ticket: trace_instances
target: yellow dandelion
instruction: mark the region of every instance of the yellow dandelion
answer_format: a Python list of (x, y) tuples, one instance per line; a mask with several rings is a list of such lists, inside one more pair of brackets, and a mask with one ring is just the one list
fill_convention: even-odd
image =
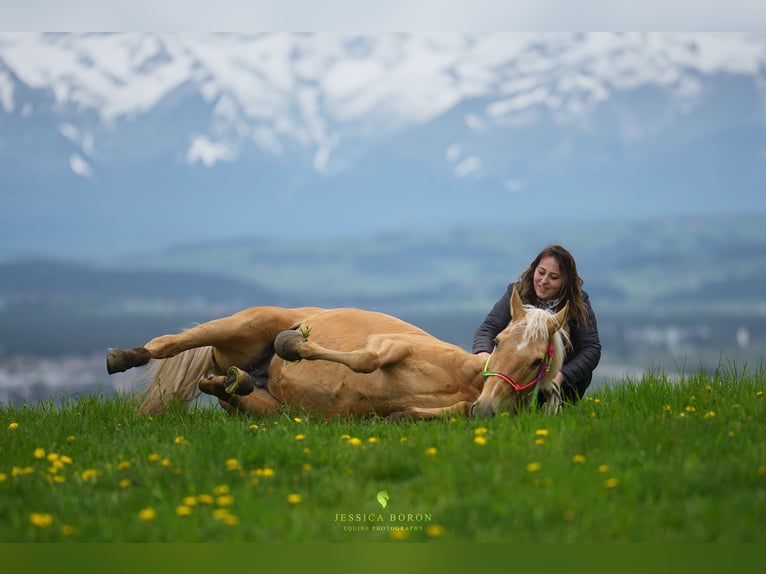
[(313, 466), (311, 464), (305, 463), (302, 466), (302, 470), (306, 472), (310, 472), (313, 470)]
[(756, 397), (762, 397), (764, 394), (764, 392), (759, 390), (760, 391), (756, 391), (755, 394)]
[(716, 416), (716, 413), (713, 411), (709, 411), (704, 414), (703, 419), (708, 419), (712, 418)]
[(706, 391), (708, 392), (712, 392), (713, 388), (710, 384), (707, 384), (705, 388)]
[(156, 453), (152, 453), (148, 455), (148, 461), (151, 462), (156, 462), (160, 460), (160, 455)]
[(376, 437), (369, 437), (367, 440), (367, 442), (373, 444), (378, 442), (378, 438)]
[(192, 513), (192, 508), (188, 506), (184, 505), (180, 505), (176, 507), (176, 514), (179, 516), (183, 517), (190, 516)]
[(763, 477), (766, 476), (766, 465), (761, 465), (760, 467), (759, 465), (758, 472), (759, 476)]
[(70, 465), (73, 463), (73, 459), (70, 457), (66, 455), (62, 455), (59, 459), (63, 464), (67, 464)]
[(203, 494), (198, 494), (197, 499), (200, 504), (211, 505), (213, 504), (214, 500), (213, 496), (212, 495), (203, 493)]
[(19, 428), (19, 424), (16, 422), (12, 422), (8, 425), (8, 429), (11, 430), (15, 430)]
[(357, 446), (362, 444), (362, 443), (361, 439), (355, 437), (348, 439), (348, 443), (354, 446)]
[(425, 449), (424, 454), (427, 456), (435, 456), (437, 453), (437, 449), (434, 447), (427, 447), (429, 448)]
[(689, 413), (693, 413), (696, 412), (696, 407), (692, 406), (693, 405), (689, 405), (685, 407), (685, 411)]
[(81, 476), (82, 480), (86, 482), (90, 482), (101, 476), (101, 472), (95, 469), (87, 469), (81, 472)]
[(663, 411), (666, 412), (670, 412), (671, 410), (671, 406), (666, 404), (666, 405), (663, 406)]
[(619, 483), (618, 479), (614, 477), (613, 477), (606, 479), (603, 484), (605, 488), (612, 489), (610, 488), (615, 488)]
[(251, 430), (257, 430), (259, 427), (259, 425), (254, 423), (252, 424), (250, 424), (248, 428)]
[(599, 465), (598, 470), (599, 473), (605, 473), (609, 471), (609, 466), (605, 464), (601, 464), (603, 465)]
[(483, 436), (487, 434), (489, 430), (485, 427), (479, 427), (474, 430), (474, 434), (477, 436)]
[(218, 496), (222, 495), (227, 494), (230, 492), (230, 487), (225, 484), (221, 484), (223, 485), (216, 486), (214, 489), (214, 494), (218, 495)]
[(541, 463), (537, 462), (531, 462), (526, 465), (526, 470), (529, 472), (537, 472), (541, 467)]
[(301, 441), (305, 440), (306, 436), (305, 434), (298, 434), (293, 438), (297, 441)]
[(198, 502), (197, 497), (193, 496), (185, 496), (182, 501), (184, 506), (192, 507), (196, 506)]
[(682, 412), (678, 414), (679, 418), (685, 418), (686, 414), (685, 412)]
[(58, 461), (60, 456), (58, 453), (52, 452), (47, 455), (47, 460), (51, 462)]
[(595, 411), (592, 411), (590, 414), (590, 418), (596, 418), (597, 415)]
[(303, 450), (304, 454), (309, 455), (311, 454), (311, 449), (307, 447), (306, 446)]
[(601, 403), (601, 400), (597, 398), (595, 399), (594, 400), (594, 404), (598, 404), (597, 405)]
[(302, 496), (296, 493), (292, 493), (287, 495), (287, 502), (292, 505), (296, 505), (301, 503), (302, 501)]
[(36, 448), (34, 451), (34, 457), (37, 459), (44, 459), (46, 455), (46, 451), (42, 448)]
[(46, 528), (50, 526), (53, 522), (53, 516), (48, 513), (38, 513), (34, 512), (29, 514), (29, 519), (30, 523), (35, 526), (41, 528)]
[(299, 417), (295, 417), (293, 420), (297, 423), (301, 423), (302, 421), (303, 420)]
[(73, 536), (77, 534), (77, 530), (74, 526), (67, 524), (65, 524), (61, 526), (60, 531), (63, 536)]
[(124, 489), (130, 487), (131, 485), (131, 480), (126, 478), (119, 481), (118, 484), (119, 487)]
[(128, 469), (131, 465), (131, 463), (127, 461), (120, 461), (117, 466), (118, 470), (124, 470)]
[(77, 439), (76, 438), (74, 435), (70, 435), (66, 437), (66, 441), (69, 442), (73, 442)]
[(536, 436), (548, 436), (549, 432), (547, 429), (537, 429), (535, 432)]
[(234, 458), (230, 458), (225, 461), (226, 468), (229, 470), (237, 470), (241, 469), (241, 465), (239, 460)]
[(55, 483), (59, 484), (65, 482), (65, 478), (63, 476), (57, 475), (50, 478)]
[(535, 445), (540, 446), (545, 444), (545, 440), (542, 438), (537, 438), (535, 441)]
[(478, 444), (479, 445), (486, 445), (487, 441), (487, 439), (483, 436), (475, 436), (474, 439), (474, 443)]
[(444, 535), (445, 531), (444, 526), (437, 524), (432, 524), (426, 527), (426, 535), (432, 538), (438, 538)]
[(339, 437), (343, 440), (348, 440), (352, 437), (348, 434), (344, 434)]
[(139, 519), (143, 521), (150, 521), (156, 519), (156, 512), (154, 508), (150, 507), (141, 510), (138, 515)]
[(572, 462), (580, 464), (585, 463), (586, 459), (585, 455), (580, 454), (576, 454), (572, 456)]
[(5, 473), (0, 472), (0, 482), (3, 482), (7, 480), (7, 474)]
[(272, 469), (268, 467), (264, 467), (262, 470), (262, 476), (266, 478), (273, 478), (275, 475), (275, 471)]
[(230, 511), (226, 508), (219, 508), (215, 510), (214, 509), (213, 513), (213, 517), (219, 520), (223, 520), (226, 516), (230, 515)]
[(222, 506), (231, 506), (234, 502), (234, 498), (230, 495), (220, 495), (216, 500), (216, 502), (219, 507)]
[(169, 458), (162, 458), (160, 461), (160, 465), (164, 467), (169, 467), (171, 466), (171, 462)]
[(176, 436), (174, 440), (174, 443), (177, 444), (191, 444), (182, 436)]
[(409, 536), (409, 532), (401, 528), (396, 528), (391, 531), (390, 537), (397, 541), (402, 541), (407, 540)]

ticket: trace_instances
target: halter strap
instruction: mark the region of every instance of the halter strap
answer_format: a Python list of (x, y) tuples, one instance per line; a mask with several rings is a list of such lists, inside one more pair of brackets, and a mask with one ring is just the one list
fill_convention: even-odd
[(496, 371), (489, 371), (488, 368), (491, 356), (487, 358), (482, 374), (485, 379), (492, 376), (495, 376), (500, 378), (506, 382), (517, 392), (525, 390), (538, 383), (549, 373), (553, 357), (553, 338), (549, 342), (548, 352), (540, 371), (537, 377), (528, 383), (521, 385), (518, 383), (511, 377), (504, 373)]

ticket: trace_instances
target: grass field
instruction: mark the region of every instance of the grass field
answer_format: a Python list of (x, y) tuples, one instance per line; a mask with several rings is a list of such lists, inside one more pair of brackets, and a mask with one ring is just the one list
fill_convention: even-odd
[(265, 419), (233, 418), (217, 407), (203, 406), (151, 418), (136, 415), (125, 398), (88, 397), (58, 405), (45, 403), (29, 407), (0, 407), (0, 542), (380, 542), (612, 542), (766, 542), (766, 378), (763, 371), (747, 372), (731, 367), (673, 382), (659, 374), (602, 388), (555, 418), (536, 413), (482, 420), (442, 420), (413, 423), (388, 423), (378, 420), (329, 422), (293, 412)]

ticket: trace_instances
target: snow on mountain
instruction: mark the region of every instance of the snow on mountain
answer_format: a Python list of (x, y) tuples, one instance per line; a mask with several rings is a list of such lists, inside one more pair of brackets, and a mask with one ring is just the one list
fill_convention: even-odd
[[(98, 116), (98, 125), (82, 125), (80, 154), (85, 161), (100, 154), (93, 133), (101, 138), (168, 99), (195, 93), (212, 106), (206, 133), (190, 134), (183, 157), (187, 163), (208, 165), (238, 159), (244, 142), (251, 142), (264, 152), (280, 156), (291, 144), (310, 151), (315, 170), (328, 170), (334, 153), (348, 137), (379, 138), (392, 131), (429, 122), (469, 98), (486, 98), (485, 106), (465, 118), (468, 129), (481, 130), (493, 125), (525, 122), (534, 108), (546, 109), (559, 123), (576, 122), (617, 92), (657, 85), (665, 90), (683, 111), (693, 107), (702, 94), (700, 77), (723, 73), (753, 76), (762, 85), (766, 63), (766, 37), (760, 35), (708, 34), (564, 34), (408, 35), (270, 34), (249, 36), (238, 34), (18, 34), (0, 35), (0, 101), (6, 113), (28, 115), (44, 111), (29, 107), (15, 91), (17, 85), (50, 93), (50, 112), (67, 120), (92, 110)], [(90, 172), (73, 165), (73, 171), (81, 174)], [(466, 166), (456, 170), (458, 175), (466, 173)]]
[[(54, 241), (60, 249), (101, 248), (107, 235), (120, 245), (136, 238), (135, 220), (146, 222), (139, 237), (147, 243), (221, 237), (212, 227), (187, 231), (188, 219), (202, 216), (198, 206), (215, 202), (249, 206), (257, 221), (228, 219), (226, 235), (294, 229), (383, 228), (389, 225), (449, 225), (488, 217), (503, 218), (503, 212), (532, 217), (541, 204), (563, 206), (558, 216), (641, 214), (732, 207), (766, 209), (761, 193), (765, 152), (766, 36), (759, 34), (574, 33), (528, 34), (236, 34), (166, 33), (70, 34), (0, 33), (0, 235), (5, 245), (40, 249)], [(31, 235), (26, 221), (39, 223)]]

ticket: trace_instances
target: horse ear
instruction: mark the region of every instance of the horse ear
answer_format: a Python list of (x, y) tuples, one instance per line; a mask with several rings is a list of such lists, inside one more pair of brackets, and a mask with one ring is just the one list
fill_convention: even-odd
[(569, 306), (569, 301), (567, 301), (562, 309), (557, 313), (553, 316), (549, 322), (549, 326), (552, 332), (558, 331), (566, 325), (567, 318)]
[(511, 309), (511, 314), (512, 320), (517, 321), (522, 320), (526, 313), (523, 303), (517, 290), (515, 284), (513, 287), (510, 305)]

